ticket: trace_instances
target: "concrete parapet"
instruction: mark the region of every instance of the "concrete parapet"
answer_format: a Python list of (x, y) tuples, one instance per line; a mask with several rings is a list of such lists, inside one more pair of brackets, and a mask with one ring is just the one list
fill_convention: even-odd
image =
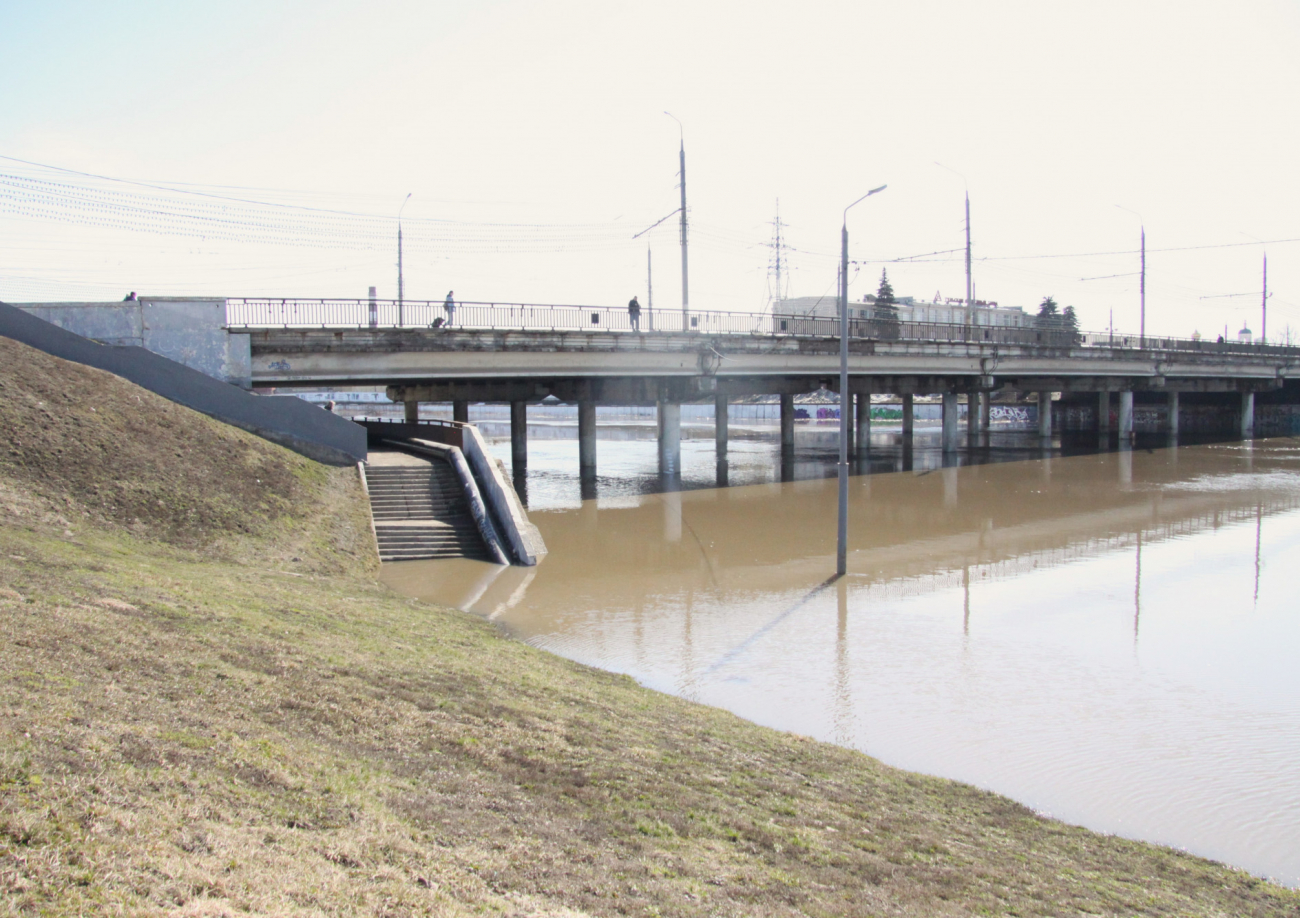
[(480, 431), (472, 425), (466, 425), (462, 430), (462, 450), (478, 482), (485, 500), (500, 523), (501, 533), (508, 545), (515, 560), (525, 566), (534, 566), (548, 551), (536, 526), (532, 524), (500, 462), (489, 455)]
[(163, 397), (281, 445), (310, 458), (331, 465), (351, 465), (366, 457), (366, 433), (360, 426), (295, 397), (261, 397), (142, 347), (104, 345), (52, 324), (17, 307), (0, 303), (0, 334), (54, 356), (110, 372)]

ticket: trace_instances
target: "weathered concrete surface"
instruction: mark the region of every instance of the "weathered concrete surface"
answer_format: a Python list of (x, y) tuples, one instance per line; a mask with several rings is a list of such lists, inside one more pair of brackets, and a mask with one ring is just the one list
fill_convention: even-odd
[(251, 383), (251, 354), (248, 336), (225, 331), (225, 298), (142, 297), (136, 301), (97, 303), (30, 303), (10, 304), (56, 326), (104, 344), (141, 347), (220, 380), (247, 388)]
[(295, 397), (261, 397), (141, 347), (104, 345), (49, 323), (21, 309), (0, 302), (0, 334), (57, 357), (111, 372), (166, 398), (277, 443), (316, 460), (333, 465), (351, 465), (367, 456), (365, 429)]
[[(636, 335), (578, 332), (316, 330), (286, 329), (251, 333), (253, 380), (268, 385), (367, 383), (394, 386), (464, 386), (466, 398), (478, 387), (502, 388), (494, 400), (535, 399), (582, 380), (645, 379), (676, 386), (675, 395), (725, 393), (735, 395), (769, 385), (775, 380), (800, 381), (783, 387), (802, 392), (838, 375), (837, 339), (667, 333)], [(1287, 378), (1300, 378), (1300, 358), (1279, 355), (1167, 351), (1114, 348), (851, 340), (849, 366), (854, 391), (965, 391), (1003, 387), (1042, 391), (1153, 389), (1199, 391), (1274, 388)]]

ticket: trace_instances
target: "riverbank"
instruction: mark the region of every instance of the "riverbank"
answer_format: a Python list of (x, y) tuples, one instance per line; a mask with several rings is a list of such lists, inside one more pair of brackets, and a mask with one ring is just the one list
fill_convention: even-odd
[(927, 915), (1005, 914), (1300, 915), (1300, 895), (1197, 857), (1066, 826), (992, 793), (883, 766), (866, 755), (764, 728), (532, 649), (468, 615), (400, 598), (377, 583), (365, 504), (354, 470), (330, 470), (149, 395), (109, 375), (71, 366), (0, 340), (0, 426), (13, 434), (0, 453), (0, 881), (10, 913), (366, 914)]

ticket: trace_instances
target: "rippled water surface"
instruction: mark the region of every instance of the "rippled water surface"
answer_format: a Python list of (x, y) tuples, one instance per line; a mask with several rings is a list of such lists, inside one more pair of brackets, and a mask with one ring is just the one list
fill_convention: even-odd
[(412, 562), (388, 566), (385, 576), (396, 588), (484, 614), (538, 647), (638, 678), (647, 685), (725, 708), (761, 723), (852, 746), (894, 765), (967, 781), (1088, 827), (1187, 848), (1293, 885), (1300, 884), (1300, 605), (1294, 584), (1300, 568), (1300, 441), (1287, 439), (1038, 458), (1013, 437), (1004, 444), (1006, 462), (946, 468), (922, 448), (902, 472), (900, 457), (884, 448), (851, 482), (849, 576), (833, 582), (836, 483), (823, 477), (828, 451), (805, 444), (801, 480), (782, 483), (768, 444), (733, 441), (730, 488), (715, 488), (711, 441), (684, 441), (683, 490), (653, 493), (654, 443), (601, 444), (602, 479), (595, 499), (582, 500), (575, 477), (576, 443), (534, 444), (528, 473), (531, 513), (551, 551), (540, 567), (504, 569), (470, 562)]

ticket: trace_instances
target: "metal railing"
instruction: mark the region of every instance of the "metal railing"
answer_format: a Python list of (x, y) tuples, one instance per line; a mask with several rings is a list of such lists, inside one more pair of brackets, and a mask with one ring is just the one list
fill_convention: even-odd
[[(456, 302), (450, 314), (442, 301), (318, 299), (232, 298), (226, 301), (226, 327), (248, 331), (278, 329), (386, 330), (443, 328), (472, 330), (629, 333), (642, 332), (679, 333), (706, 336), (738, 335), (773, 337), (839, 338), (840, 321), (833, 317), (786, 314), (664, 309), (641, 311), (639, 329), (635, 329), (627, 308), (490, 302)], [(1100, 332), (1077, 333), (1058, 328), (929, 322), (904, 322), (850, 318), (849, 336), (863, 340), (1132, 349), (1300, 358), (1300, 347), (1279, 345), (1171, 337)]]

